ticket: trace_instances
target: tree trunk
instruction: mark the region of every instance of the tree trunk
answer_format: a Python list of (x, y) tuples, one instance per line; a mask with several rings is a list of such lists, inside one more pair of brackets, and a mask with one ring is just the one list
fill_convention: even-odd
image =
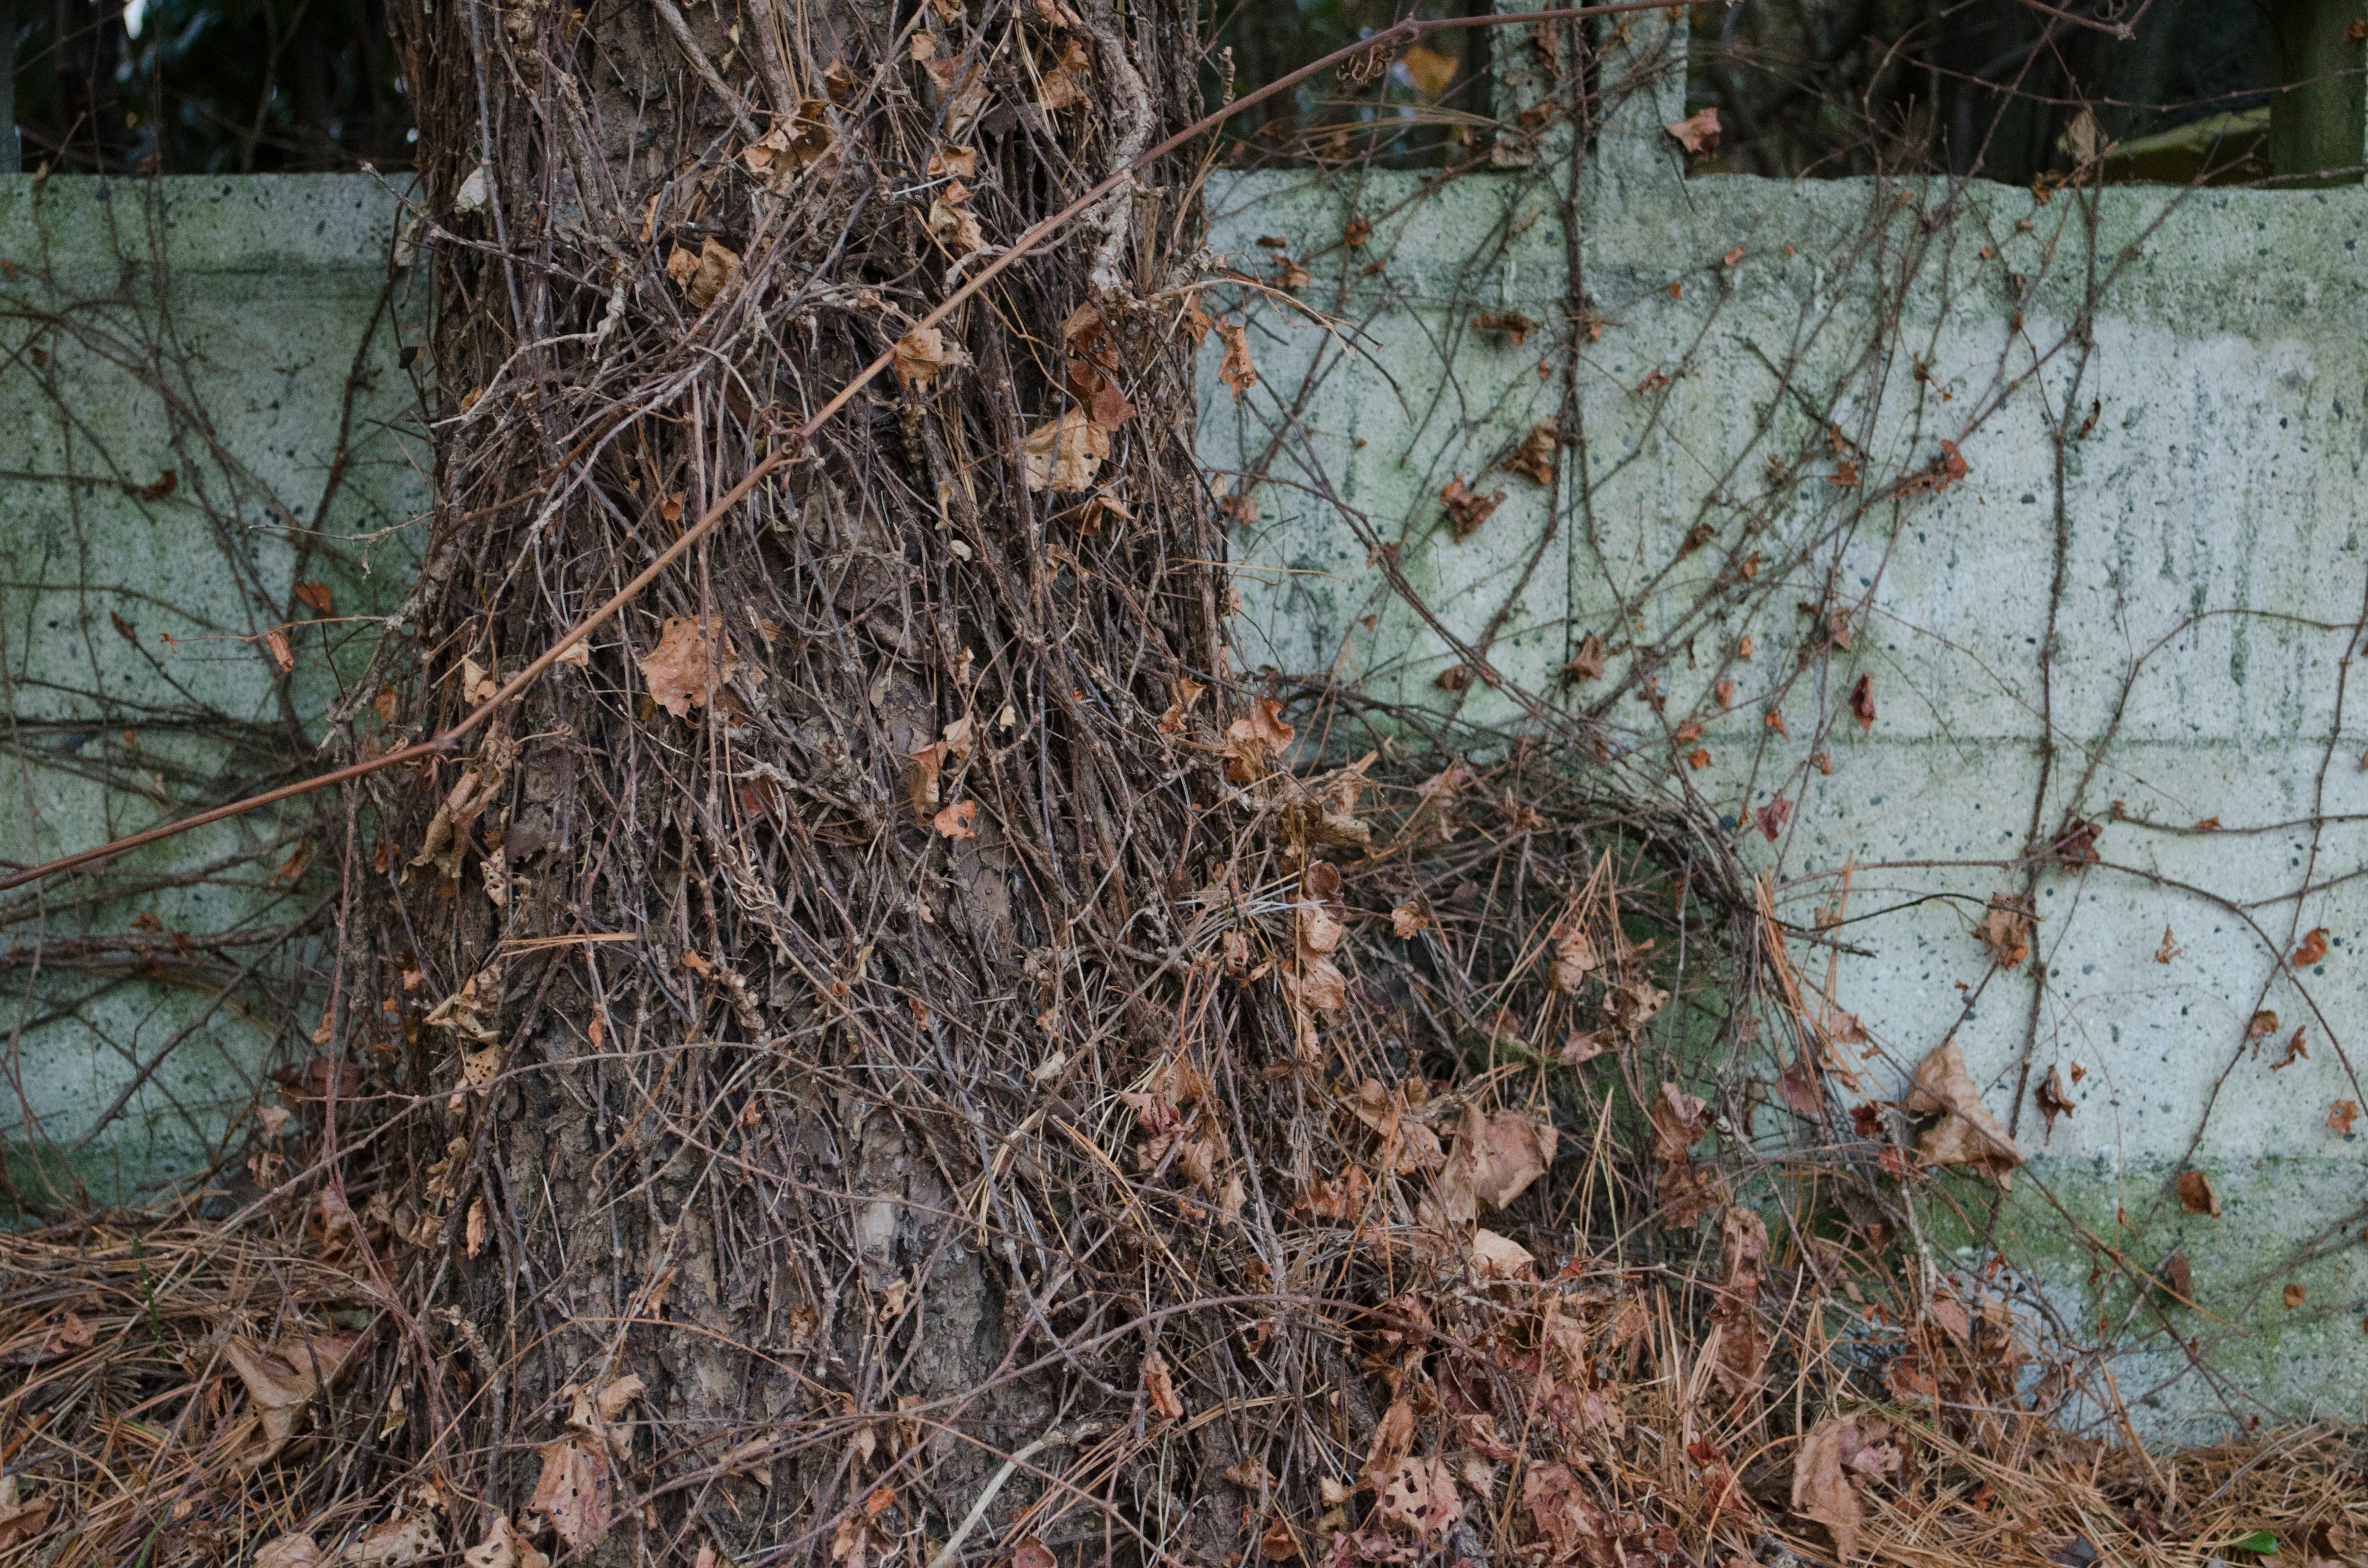
[[(1224, 859), (1220, 760), (1169, 713), (1195, 686), (1223, 687), (1221, 538), (1190, 453), (1197, 165), (1156, 169), (1022, 261), (860, 394), (708, 540), (442, 768), (385, 787), (374, 899), (347, 952), (351, 1040), (409, 1113), (392, 1131), (402, 1156), (365, 1217), (416, 1303), (408, 1454), (495, 1513), (526, 1514), (564, 1441), (609, 1467), (614, 1524), (573, 1541), (600, 1561), (882, 1554), (979, 1559), (1018, 1509), (1055, 1550), (1148, 1556), (1141, 1531), (1225, 1550), (1224, 1488), (1198, 1488), (1190, 1518), (1129, 1462), (1164, 1395), (1156, 1347), (1223, 1333), (1149, 1312), (1167, 1269), (1220, 1296), (1263, 1264), (1203, 1221), (1243, 1192), (1225, 1131), (1269, 1090), (1232, 1076), (1193, 1099), (1155, 1213), (1110, 1164), (1126, 1134), (1098, 1123), (1115, 1091), (1144, 1089), (1192, 1036), (1224, 1037), (1238, 1063), (1291, 1054), (1287, 1028), (1213, 992), (1179, 948), (1178, 897)], [(1014, 235), (1196, 115), (1194, 10), (1183, 0), (756, 1), (589, 7), (411, 0), (403, 28), (438, 268), (436, 525), (409, 619), (417, 668), (381, 716), (409, 733), (450, 721), (610, 593)], [(640, 1376), (603, 1457), (577, 1398)], [(1100, 1490), (1049, 1493), (1041, 1477), (1064, 1471)], [(1196, 1439), (1225, 1464), (1224, 1423)]]

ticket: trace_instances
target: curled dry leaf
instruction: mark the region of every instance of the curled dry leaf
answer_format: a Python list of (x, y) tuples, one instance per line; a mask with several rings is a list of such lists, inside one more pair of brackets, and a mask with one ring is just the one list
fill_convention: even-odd
[(1871, 674), (1861, 673), (1850, 692), (1849, 703), (1851, 712), (1861, 725), (1862, 733), (1870, 731), (1877, 717), (1877, 711), (1872, 690)]
[(808, 169), (814, 168), (826, 175), (839, 163), (836, 135), (829, 126), (827, 99), (809, 98), (800, 101), (793, 115), (785, 121), (778, 118), (765, 136), (743, 148), (740, 155), (744, 165), (771, 190), (780, 193)]
[(1542, 485), (1554, 483), (1560, 440), (1559, 432), (1554, 421), (1546, 421), (1534, 426), (1503, 466), (1508, 471)]
[(1467, 1106), (1436, 1185), (1444, 1215), (1457, 1225), (1474, 1222), (1481, 1210), (1501, 1210), (1533, 1184), (1549, 1168), (1558, 1142), (1556, 1131), (1549, 1124), (1513, 1110), (1484, 1115), (1477, 1107)]
[(958, 181), (951, 181), (934, 198), (925, 224), (931, 238), (956, 259), (985, 249), (986, 244), (976, 216), (968, 205), (970, 194)]
[(1417, 903), (1410, 899), (1394, 907), (1389, 913), (1395, 935), (1403, 939), (1414, 937), (1429, 926), (1429, 919)]
[(939, 835), (951, 840), (969, 840), (977, 837), (972, 824), (977, 812), (976, 800), (966, 800), (947, 806), (938, 812), (931, 823)]
[(484, 1540), (462, 1552), (463, 1568), (548, 1568), (549, 1558), (513, 1528), (507, 1515), (496, 1515)]
[(653, 700), (677, 718), (687, 718), (692, 709), (710, 705), (717, 690), (738, 672), (741, 665), (729, 635), (723, 630), (719, 617), (669, 617), (662, 623), (659, 640), (652, 653), (637, 660)]
[(1143, 1383), (1153, 1412), (1162, 1419), (1180, 1419), (1184, 1414), (1184, 1406), (1175, 1389), (1166, 1358), (1155, 1349), (1144, 1357), (1142, 1368)]
[(259, 1547), (251, 1561), (252, 1568), (321, 1568), (327, 1559), (320, 1547), (309, 1534), (292, 1533), (276, 1537)]
[(2309, 931), (2299, 944), (2292, 956), (2292, 964), (2296, 969), (2307, 968), (2318, 964), (2326, 958), (2329, 945), (2328, 932), (2323, 926)]
[(1023, 442), (1023, 466), (1026, 487), (1032, 492), (1075, 493), (1091, 489), (1099, 462), (1109, 457), (1111, 440), (1107, 430), (1095, 423), (1086, 410), (1072, 408), (1028, 434)]
[(893, 369), (900, 383), (908, 386), (926, 386), (939, 375), (971, 363), (968, 354), (958, 345), (948, 345), (939, 328), (928, 326), (916, 326), (897, 339), (894, 347)]
[(1163, 733), (1178, 733), (1183, 731), (1187, 717), (1194, 704), (1206, 689), (1204, 686), (1187, 677), (1178, 677), (1172, 690), (1170, 703), (1158, 721), (1156, 727)]
[(1699, 156), (1716, 152), (1722, 131), (1718, 108), (1714, 105), (1683, 119), (1663, 125), (1663, 129), (1689, 156)]
[(1844, 1415), (1822, 1421), (1800, 1440), (1792, 1480), (1791, 1506), (1794, 1513), (1826, 1526), (1833, 1539), (1839, 1561), (1846, 1567), (1855, 1551), (1858, 1532), (1865, 1516), (1852, 1478), (1895, 1472), (1900, 1461), (1897, 1449), (1884, 1440), (1886, 1429), (1879, 1423)]
[(1611, 1517), (1587, 1497), (1575, 1475), (1565, 1463), (1548, 1463), (1528, 1467), (1524, 1474), (1522, 1502), (1538, 1536), (1553, 1546), (1553, 1561), (1617, 1562), (1621, 1559), (1612, 1548), (1616, 1530)]
[(1470, 1254), (1474, 1275), (1482, 1279), (1517, 1280), (1535, 1278), (1535, 1256), (1525, 1248), (1507, 1237), (1484, 1228), (1475, 1231), (1471, 1241)]
[(1235, 783), (1248, 783), (1262, 776), (1290, 747), (1295, 737), (1295, 728), (1282, 719), (1281, 702), (1261, 698), (1253, 701), (1249, 712), (1228, 726), (1225, 778)]
[(684, 292), (686, 301), (693, 311), (703, 311), (718, 298), (738, 269), (742, 256), (711, 238), (703, 239), (700, 252), (694, 254), (677, 245), (670, 254), (665, 266), (668, 276)]
[(490, 968), (477, 971), (457, 991), (444, 999), (427, 1014), (424, 1021), (430, 1026), (452, 1028), (463, 1038), (484, 1044), (497, 1044), (501, 1037), (494, 1024), (500, 998), (499, 974)]
[(223, 1351), (259, 1416), (263, 1447), (253, 1459), (257, 1464), (278, 1454), (292, 1436), (295, 1425), (308, 1404), (338, 1374), (359, 1341), (358, 1335), (290, 1333), (268, 1346), (244, 1335), (230, 1335)]
[(1600, 966), (1600, 955), (1577, 916), (1573, 915), (1549, 935), (1554, 945), (1549, 975), (1553, 988), (1566, 994), (1577, 991), (1588, 974)]
[(541, 1470), (529, 1504), (528, 1525), (532, 1529), (539, 1518), (572, 1550), (583, 1551), (604, 1538), (611, 1519), (611, 1504), (608, 1483), (609, 1467), (604, 1452), (582, 1437), (569, 1437), (541, 1447)]
[(1440, 1537), (1463, 1515), (1455, 1478), (1444, 1459), (1403, 1459), (1382, 1478), (1376, 1488), (1376, 1512), (1382, 1522), (1427, 1540)]
[(442, 1555), (444, 1550), (431, 1516), (422, 1514), (383, 1522), (344, 1549), (340, 1560), (358, 1568), (401, 1568)]
[(1057, 1559), (1048, 1547), (1037, 1537), (1031, 1535), (1024, 1538), (1014, 1547), (1011, 1559), (1011, 1568), (1056, 1568)]
[(1975, 926), (1975, 935), (1990, 949), (2001, 968), (2014, 968), (2027, 957), (2034, 922), (2020, 903), (2004, 893), (1992, 895), (1985, 918)]
[(2222, 1216), (2222, 1207), (2214, 1187), (2204, 1171), (2192, 1168), (2180, 1173), (2177, 1182), (2177, 1193), (2182, 1208), (2186, 1212), (2208, 1216), (2216, 1220)]
[(1214, 328), (1224, 347), (1219, 372), (1220, 381), (1229, 388), (1237, 400), (1258, 382), (1258, 376), (1249, 351), (1246, 323), (1217, 323)]
[(1072, 39), (1052, 66), (1043, 72), (1040, 81), (1038, 100), (1040, 107), (1049, 112), (1086, 104), (1090, 101), (1091, 59), (1082, 40)]
[(1478, 529), (1505, 500), (1506, 492), (1497, 491), (1484, 495), (1467, 489), (1459, 474), (1440, 491), (1440, 500), (1449, 515), (1453, 538), (1460, 542)]
[(1998, 1182), (2002, 1188), (2010, 1187), (2012, 1170), (2025, 1159), (2002, 1124), (1984, 1106), (1967, 1071), (1961, 1047), (1952, 1037), (1928, 1055), (1917, 1068), (1905, 1106), (1915, 1116), (1940, 1116), (1941, 1121), (1919, 1135), (1918, 1152), (1930, 1165), (1967, 1168)]

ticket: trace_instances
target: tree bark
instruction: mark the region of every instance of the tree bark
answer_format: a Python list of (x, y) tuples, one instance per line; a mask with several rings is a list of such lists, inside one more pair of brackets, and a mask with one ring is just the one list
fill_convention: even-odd
[[(643, 1380), (607, 1459), (614, 1517), (590, 1560), (783, 1557), (979, 1560), (1016, 1512), (1061, 1554), (1150, 1555), (1149, 1537), (1228, 1545), (1220, 1486), (1186, 1507), (1129, 1463), (1156, 1417), (1156, 1346), (1223, 1334), (1153, 1310), (1178, 1269), (1207, 1294), (1246, 1289), (1257, 1255), (1204, 1221), (1242, 1190), (1226, 1138), (1260, 1086), (1230, 1075), (1198, 1102), (1200, 1165), (1162, 1162), (1156, 1213), (1110, 1160), (1128, 1147), (1100, 1119), (1201, 1036), (1223, 1036), (1243, 1072), (1291, 1051), (1288, 1028), (1197, 981), (1177, 900), (1223, 865), (1229, 821), (1206, 712), (1174, 717), (1191, 686), (1224, 687), (1222, 541), (1190, 451), (1197, 165), (1153, 170), (1006, 274), (946, 325), (942, 353), (871, 385), (687, 559), (447, 767), (381, 790), (372, 900), (348, 949), (348, 1040), (403, 1112), (385, 1139), (400, 1154), (364, 1218), (419, 1312), (403, 1458), (446, 1474), (490, 1517), (526, 1514), (582, 1391)], [(1013, 236), (1196, 114), (1194, 10), (1185, 0), (948, 0), (567, 6), (410, 0), (403, 28), (437, 267), (435, 522), (407, 620), (416, 667), (379, 710), (390, 729), (421, 733), (552, 642)], [(1224, 1464), (1224, 1422), (1196, 1440)]]

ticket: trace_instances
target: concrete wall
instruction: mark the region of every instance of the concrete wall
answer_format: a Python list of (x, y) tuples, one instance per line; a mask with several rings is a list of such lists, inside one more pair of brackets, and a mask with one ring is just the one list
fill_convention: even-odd
[[(1315, 275), (1297, 309), (1244, 295), (1261, 385), (1239, 400), (1219, 383), (1212, 341), (1202, 395), (1203, 455), (1216, 470), (1264, 473), (1235, 537), (1245, 663), (1297, 675), (1332, 671), (1419, 708), (1517, 722), (1520, 693), (1597, 715), (1640, 778), (1706, 801), (1804, 928), (1827, 905), (1851, 916), (1837, 994), (1872, 1035), (1869, 1094), (1897, 1096), (1907, 1068), (1954, 1032), (1993, 1109), (2034, 1156), (2002, 1218), (1999, 1243), (2106, 1361), (2141, 1426), (2198, 1433), (2254, 1414), (2368, 1416), (2368, 1181), (2338, 1102), (2368, 1103), (2355, 1072), (2368, 918), (2368, 692), (2343, 689), (2368, 585), (2360, 468), (2368, 452), (2368, 191), (2033, 193), (2017, 188), (1687, 176), (1656, 126), (1682, 114), (1673, 67), (1620, 108), (1578, 181), (1576, 279), (1560, 216), (1566, 166), (1427, 183), (1415, 174), (1231, 176), (1212, 186), (1220, 249), (1264, 276), (1279, 241)], [(2024, 892), (2033, 821), (2051, 837), (2068, 815), (2104, 823), (2098, 867), (2037, 874), (2035, 961), (2000, 971), (1972, 929), (1992, 893)], [(1580, 451), (1544, 486), (1496, 465), (1561, 398), (1563, 321), (1596, 315), (1575, 369)], [(2149, 1270), (2183, 1248), (2203, 1312), (2164, 1315), (2093, 1270), (2102, 1246)], [(1455, 637), (1478, 642), (1504, 684), (1443, 691), (1436, 677), (1461, 662), (1372, 563), (1378, 540)], [(1453, 540), (1438, 493), (1453, 475), (1506, 502), (1470, 539)], [(1957, 441), (1970, 472), (1941, 494), (1883, 494), (1942, 455)], [(2191, 1164), (2217, 1184), (2222, 1218), (2185, 1213), (2171, 1183)], [(1565, 687), (1559, 672), (1591, 632), (1611, 650), (1605, 678)], [(2031, 1095), (2054, 1068), (2078, 1108), (2049, 1130)], [(1518, 347), (1472, 318), (1511, 310), (1547, 324)], [(2323, 926), (2327, 956), (2299, 973), (2280, 957)], [(1846, 649), (1803, 606), (1849, 610)], [(1632, 57), (1683, 51), (1650, 21)], [(1772, 843), (1753, 815), (1781, 798), (1792, 813)], [(1863, 729), (1847, 702), (1864, 675), (1876, 713)], [(2280, 1015), (2274, 1037), (2248, 1039), (2257, 1007)], [(1634, 678), (1650, 673), (1666, 707), (1641, 700)], [(2297, 1025), (2309, 1055), (2277, 1067)]]
[[(18, 865), (83, 847), (246, 791), (277, 768), (311, 766), (318, 717), (363, 666), (388, 608), (408, 578), (425, 494), (409, 381), (396, 364), (395, 318), (419, 318), (416, 301), (386, 287), (394, 202), (378, 181), (357, 176), (120, 181), (0, 176), (0, 689), (8, 716), (0, 765), (0, 858)], [(290, 979), (317, 983), (322, 943), (306, 920), (324, 891), (296, 857), (325, 859), (323, 826), (307, 809), (229, 823), (135, 855), (108, 873), (0, 897), (0, 1021), (6, 1045), (0, 1116), (11, 1175), (36, 1199), (44, 1182), (108, 1202), (206, 1165), (256, 1091), (267, 1062), (295, 1059), (313, 1021), (274, 1003)], [(334, 620), (324, 619), (290, 594), (298, 580), (327, 585)], [(283, 679), (263, 633), (285, 625), (295, 670)]]

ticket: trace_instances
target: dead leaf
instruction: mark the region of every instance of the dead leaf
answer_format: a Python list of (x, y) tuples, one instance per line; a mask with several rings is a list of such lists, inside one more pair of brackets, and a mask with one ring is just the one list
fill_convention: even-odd
[(609, 1460), (599, 1448), (581, 1437), (567, 1437), (541, 1447), (541, 1471), (529, 1504), (528, 1523), (532, 1528), (538, 1519), (558, 1535), (570, 1550), (582, 1551), (603, 1539), (610, 1524), (612, 1506), (608, 1484)]
[(2305, 1288), (2298, 1283), (2288, 1283), (2283, 1289), (2282, 1295), (2284, 1306), (2289, 1311), (2296, 1309), (2303, 1305), (2306, 1296)]
[(1473, 327), (1482, 331), (1502, 333), (1512, 347), (1521, 347), (1527, 335), (1540, 324), (1518, 311), (1476, 312), (1472, 319)]
[(1715, 152), (1719, 144), (1721, 131), (1719, 111), (1713, 105), (1679, 121), (1664, 124), (1663, 129), (1689, 156), (1698, 156)]
[(1099, 464), (1110, 454), (1110, 438), (1108, 431), (1095, 423), (1086, 410), (1072, 408), (1028, 434), (1023, 442), (1023, 466), (1026, 487), (1032, 492), (1075, 493), (1091, 489)]
[(651, 653), (636, 659), (653, 700), (677, 718), (687, 718), (692, 709), (710, 705), (717, 690), (735, 676), (741, 665), (729, 635), (723, 631), (719, 617), (668, 617), (662, 623), (658, 642)]
[(1153, 1412), (1161, 1418), (1170, 1420), (1180, 1419), (1185, 1413), (1183, 1404), (1175, 1389), (1167, 1360), (1158, 1351), (1153, 1350), (1144, 1357), (1142, 1366), (1143, 1383)]
[(243, 1335), (231, 1335), (224, 1344), (224, 1358), (231, 1363), (260, 1420), (263, 1449), (251, 1459), (257, 1464), (277, 1455), (286, 1446), (302, 1414), (328, 1381), (334, 1381), (359, 1342), (359, 1335), (309, 1334), (294, 1330), (269, 1346)]
[(773, 127), (761, 139), (744, 147), (740, 155), (745, 165), (777, 194), (786, 189), (800, 175), (812, 168), (826, 176), (839, 164), (836, 135), (828, 124), (828, 102), (819, 97), (801, 100), (787, 122), (777, 117)]
[(433, 1027), (450, 1028), (464, 1038), (484, 1044), (497, 1044), (501, 1039), (494, 1021), (500, 999), (499, 974), (490, 968), (472, 974), (461, 989), (436, 1005), (425, 1017), (424, 1022)]
[(277, 669), (283, 676), (292, 672), (295, 662), (290, 639), (284, 630), (274, 627), (264, 634), (268, 653)]
[(1877, 1475), (1897, 1469), (1898, 1449), (1882, 1439), (1885, 1434), (1879, 1423), (1864, 1423), (1856, 1416), (1829, 1417), (1810, 1430), (1803, 1438), (1795, 1457), (1791, 1494), (1792, 1512), (1826, 1526), (1833, 1539), (1838, 1560), (1848, 1568), (1864, 1512), (1850, 1477)]
[(1508, 1238), (1484, 1228), (1475, 1231), (1472, 1238), (1470, 1254), (1474, 1275), (1482, 1279), (1527, 1279), (1534, 1278), (1535, 1257), (1528, 1250)]
[(1384, 1524), (1407, 1530), (1421, 1540), (1440, 1537), (1463, 1516), (1463, 1509), (1453, 1473), (1444, 1460), (1407, 1458), (1400, 1460), (1376, 1485), (1376, 1513)]
[(1905, 1106), (1913, 1116), (1941, 1116), (1941, 1122), (1920, 1134), (1917, 1149), (1925, 1161), (1937, 1165), (1967, 1168), (1996, 1181), (2003, 1189), (2011, 1187), (2011, 1172), (2025, 1158), (2003, 1125), (1984, 1107), (1970, 1078), (1960, 1046), (1952, 1036), (1927, 1056), (1916, 1070)]
[(1572, 658), (1563, 666), (1562, 674), (1565, 683), (1602, 678), (1605, 669), (1606, 651), (1600, 635), (1590, 632), (1582, 637)]
[(1513, 1110), (1485, 1115), (1474, 1106), (1466, 1106), (1455, 1140), (1435, 1185), (1447, 1218), (1458, 1226), (1473, 1222), (1481, 1210), (1501, 1210), (1535, 1182), (1550, 1166), (1557, 1143), (1557, 1132), (1551, 1125)]
[(975, 147), (951, 144), (942, 144), (931, 153), (925, 169), (926, 177), (936, 179), (951, 177), (965, 180), (974, 179), (976, 176), (978, 155)]
[(496, 1515), (484, 1540), (462, 1552), (463, 1568), (548, 1568), (549, 1559), (528, 1540), (517, 1532), (507, 1515)]
[(1179, 676), (1172, 689), (1170, 703), (1156, 723), (1156, 728), (1163, 733), (1178, 733), (1183, 732), (1187, 716), (1199, 697), (1207, 689), (1204, 686), (1187, 677)]
[(893, 369), (901, 384), (928, 386), (937, 376), (969, 364), (971, 358), (959, 345), (947, 345), (939, 329), (933, 326), (916, 326), (898, 338), (894, 347)]
[(1600, 966), (1600, 958), (1579, 920), (1574, 915), (1549, 935), (1554, 945), (1548, 980), (1554, 989), (1566, 994), (1577, 991), (1588, 974)]
[(2182, 1209), (2189, 1213), (2207, 1215), (2214, 1219), (2222, 1218), (2222, 1207), (2215, 1189), (2207, 1174), (2200, 1169), (2191, 1168), (2180, 1173), (2177, 1181), (2177, 1191)]
[(1220, 381), (1230, 389), (1237, 401), (1250, 388), (1258, 384), (1258, 379), (1248, 347), (1246, 323), (1217, 323), (1214, 329), (1224, 347), (1219, 374)]
[(295, 583), (292, 591), (294, 597), (319, 616), (332, 615), (333, 597), (331, 587), (324, 582), (308, 580)]
[(986, 243), (976, 217), (967, 204), (970, 193), (957, 181), (951, 181), (934, 195), (926, 222), (928, 234), (956, 259), (985, 249)]
[(1852, 687), (1849, 699), (1850, 710), (1861, 725), (1862, 733), (1870, 732), (1878, 715), (1872, 693), (1871, 674), (1861, 673)]
[(1009, 1568), (1056, 1568), (1057, 1559), (1040, 1539), (1031, 1535), (1021, 1539), (1014, 1548)]
[(678, 246), (670, 253), (665, 267), (669, 277), (685, 293), (686, 301), (694, 311), (704, 311), (721, 294), (738, 268), (742, 257), (711, 237), (704, 239), (697, 255)]
[(2035, 1093), (2035, 1099), (2045, 1119), (2046, 1136), (2051, 1137), (2054, 1123), (2057, 1117), (2071, 1115), (2075, 1109), (2058, 1069), (2052, 1067)]
[(1554, 480), (1560, 441), (1558, 429), (1553, 421), (1536, 424), (1503, 465), (1508, 471), (1523, 476), (1541, 485), (1550, 485)]
[(2325, 960), (2329, 946), (2326, 928), (2318, 927), (2308, 932), (2292, 955), (2292, 966), (2297, 969), (2310, 968)]
[(1500, 490), (1483, 496), (1466, 488), (1460, 475), (1455, 475), (1440, 492), (1440, 500), (1449, 516), (1453, 538), (1459, 542), (1478, 529), (1505, 500), (1506, 493)]
[(931, 823), (939, 835), (951, 840), (969, 840), (977, 837), (972, 824), (978, 809), (976, 800), (965, 800), (947, 806), (938, 812)]
[(1611, 1548), (1616, 1528), (1609, 1515), (1586, 1496), (1577, 1480), (1567, 1466), (1559, 1462), (1529, 1466), (1524, 1474), (1522, 1503), (1538, 1535), (1552, 1545), (1552, 1562), (1618, 1562), (1622, 1559)]
[(2348, 1138), (2352, 1135), (2354, 1120), (2360, 1113), (2361, 1108), (2358, 1102), (2347, 1098), (2335, 1101), (2326, 1119), (2328, 1128), (2341, 1136)]
[(327, 1560), (317, 1543), (307, 1534), (282, 1534), (263, 1544), (251, 1559), (251, 1568), (321, 1568)]
[(1072, 39), (1053, 66), (1042, 74), (1038, 97), (1039, 106), (1049, 113), (1090, 102), (1091, 59), (1082, 40)]
[(1235, 783), (1249, 783), (1263, 775), (1274, 761), (1287, 752), (1295, 737), (1295, 728), (1281, 719), (1281, 702), (1265, 699), (1253, 699), (1249, 713), (1227, 727), (1226, 778)]
[(1428, 927), (1429, 924), (1428, 917), (1415, 902), (1410, 900), (1395, 906), (1389, 912), (1395, 935), (1403, 939), (1410, 939)]
[(1992, 950), (1999, 967), (2011, 969), (2027, 958), (2034, 922), (2019, 902), (2003, 893), (1991, 895), (1987, 914), (1975, 928), (1975, 936)]
[(431, 1517), (424, 1514), (383, 1522), (344, 1549), (340, 1560), (358, 1568), (399, 1568), (441, 1555), (444, 1550)]

